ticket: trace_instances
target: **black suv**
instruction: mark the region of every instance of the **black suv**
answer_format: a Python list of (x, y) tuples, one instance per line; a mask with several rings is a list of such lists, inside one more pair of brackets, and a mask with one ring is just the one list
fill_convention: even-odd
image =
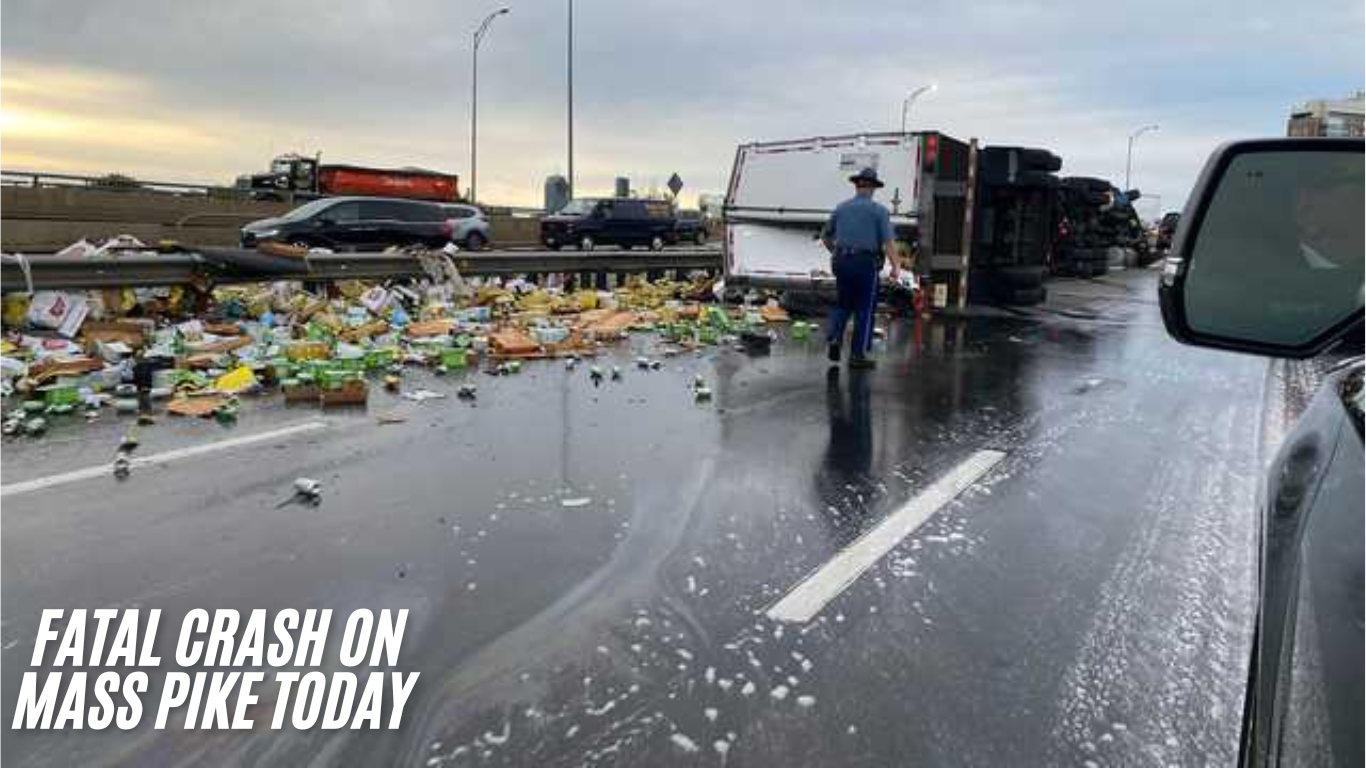
[(308, 247), (324, 247), (338, 251), (379, 251), (391, 246), (424, 245), (430, 247), (442, 247), (452, 239), (452, 226), (441, 206), (434, 203), (411, 200), (364, 197), (332, 197), (309, 202), (279, 217), (252, 222), (241, 229), (241, 246), (250, 248), (263, 241), (274, 241)]
[(610, 198), (602, 199), (582, 198), (573, 200), (557, 213), (543, 218), (540, 226), (542, 243), (552, 250), (557, 250), (566, 245), (573, 245), (582, 250), (592, 250), (598, 245), (614, 244), (625, 250), (637, 245), (659, 250), (674, 240), (675, 218), (671, 205), (666, 201), (623, 198)]
[(677, 212), (674, 236), (671, 242), (690, 242), (700, 246), (707, 242), (708, 234), (706, 223), (700, 211), (692, 210), (681, 210)]
[(1179, 224), (1181, 215), (1177, 212), (1168, 212), (1162, 218), (1158, 227), (1156, 241), (1156, 247), (1162, 251), (1166, 251), (1170, 249), (1175, 232)]
[(1319, 392), (1284, 439), (1259, 496), (1257, 616), (1245, 705), (1240, 766), (1251, 768), (1287, 765), (1363, 766), (1363, 464), (1364, 405), (1363, 316), (1363, 149), (1362, 139), (1284, 138), (1231, 142), (1215, 150), (1192, 191), (1164, 266), (1158, 297), (1168, 333), (1186, 344), (1300, 360), (1328, 352), (1339, 364), (1323, 378)]

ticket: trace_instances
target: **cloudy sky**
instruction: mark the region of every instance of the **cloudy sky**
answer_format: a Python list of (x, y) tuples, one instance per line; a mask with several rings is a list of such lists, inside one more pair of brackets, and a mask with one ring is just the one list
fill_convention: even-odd
[[(1363, 86), (1362, 0), (1083, 2), (944, 0), (885, 2), (579, 0), (576, 4), (576, 170), (580, 193), (607, 192), (615, 175), (629, 175), (637, 187), (661, 186), (673, 171), (685, 179), (684, 197), (723, 189), (737, 142), (897, 129), (902, 97), (920, 84), (938, 83), (938, 90), (916, 102), (911, 125), (994, 144), (1046, 146), (1064, 157), (1064, 172), (1123, 179), (1127, 134), (1147, 122), (1162, 126), (1138, 142), (1133, 180), (1162, 208), (1179, 207), (1210, 148), (1226, 138), (1282, 134), (1289, 105), (1309, 98), (1342, 96)], [(118, 171), (149, 179), (228, 183), (239, 173), (264, 169), (273, 153), (321, 151), (325, 160), (363, 164), (428, 166), (469, 176), (470, 45), (474, 28), (499, 0), (348, 0), (344, 2), (217, 0), (3, 0), (0, 4), (0, 164), (3, 168), (94, 173)], [(508, 204), (539, 204), (544, 176), (565, 170), (565, 0), (503, 0), (512, 11), (496, 21), (480, 53), (480, 198)]]

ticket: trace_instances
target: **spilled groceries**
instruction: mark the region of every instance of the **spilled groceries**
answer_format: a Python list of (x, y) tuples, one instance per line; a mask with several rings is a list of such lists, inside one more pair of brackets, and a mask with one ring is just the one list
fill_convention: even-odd
[[(321, 283), (281, 281), (196, 289), (187, 286), (109, 288), (81, 291), (14, 292), (3, 296), (5, 331), (0, 350), (4, 435), (37, 437), (60, 425), (88, 423), (109, 415), (152, 426), (160, 415), (230, 426), (250, 416), (253, 401), (278, 397), (291, 407), (367, 407), (374, 390), (418, 404), (452, 395), (472, 406), (478, 391), (468, 378), (476, 372), (513, 378), (538, 361), (554, 360), (571, 372), (583, 363), (593, 385), (627, 380), (622, 365), (596, 360), (632, 335), (646, 338), (633, 367), (642, 373), (662, 370), (665, 359), (710, 348), (768, 349), (775, 324), (791, 324), (791, 340), (809, 339), (809, 324), (791, 319), (774, 301), (747, 297), (746, 306), (717, 306), (711, 278), (700, 272), (688, 280), (624, 278), (615, 289), (575, 288), (573, 279), (461, 278), (453, 268), (419, 278)], [(455, 379), (444, 392), (439, 379), (423, 378), (423, 386), (405, 386), (405, 377), (418, 369)], [(112, 242), (104, 245), (74, 243), (73, 253), (90, 255), (104, 248), (137, 249), (140, 242)], [(710, 400), (711, 389), (702, 384), (692, 389), (698, 401)], [(114, 468), (124, 478), (130, 467), (125, 461)]]

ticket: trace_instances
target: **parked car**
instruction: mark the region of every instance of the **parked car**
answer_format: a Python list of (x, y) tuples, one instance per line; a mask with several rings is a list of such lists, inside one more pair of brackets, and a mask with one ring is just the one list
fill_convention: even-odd
[(1345, 357), (1323, 379), (1317, 395), (1286, 436), (1268, 472), (1260, 503), (1256, 620), (1241, 743), (1241, 766), (1312, 765), (1363, 765), (1363, 506), (1363, 257), (1363, 140), (1355, 139), (1295, 138), (1235, 142), (1221, 147), (1209, 159), (1183, 214), (1160, 282), (1159, 299), (1167, 332), (1183, 343), (1282, 358), (1309, 358), (1330, 350)]
[(706, 224), (700, 211), (692, 210), (678, 210), (676, 216), (674, 235), (671, 242), (689, 242), (700, 246), (705, 244), (708, 238), (708, 232)]
[(1156, 248), (1161, 251), (1166, 251), (1170, 249), (1174, 235), (1179, 223), (1181, 216), (1179, 212), (1168, 212), (1162, 218), (1157, 228), (1157, 234), (1155, 244)]
[(557, 250), (566, 245), (573, 245), (582, 250), (592, 250), (599, 245), (616, 245), (624, 250), (638, 245), (660, 250), (673, 239), (675, 227), (675, 217), (668, 201), (625, 198), (580, 198), (573, 200), (557, 213), (543, 218), (540, 225), (541, 241), (550, 249)]
[(474, 205), (462, 204), (443, 204), (442, 207), (452, 225), (451, 241), (469, 250), (480, 250), (486, 247), (490, 241), (490, 224), (484, 212)]
[(453, 239), (454, 225), (440, 205), (422, 201), (366, 197), (334, 197), (309, 202), (279, 217), (252, 222), (241, 229), (240, 245), (250, 248), (262, 241), (273, 241), (308, 247), (324, 247), (339, 251), (379, 251), (391, 246), (422, 245), (435, 248), (442, 247)]

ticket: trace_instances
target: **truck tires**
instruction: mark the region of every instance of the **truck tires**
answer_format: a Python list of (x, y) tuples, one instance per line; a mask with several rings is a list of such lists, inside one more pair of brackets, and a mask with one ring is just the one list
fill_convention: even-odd
[(662, 251), (665, 245), (664, 239), (660, 235), (655, 235), (651, 240), (649, 246), (651, 251)]
[(1048, 173), (1054, 173), (1062, 168), (1062, 158), (1045, 149), (1031, 148), (1022, 148), (1018, 150), (1018, 164), (1021, 171), (1034, 171)]

